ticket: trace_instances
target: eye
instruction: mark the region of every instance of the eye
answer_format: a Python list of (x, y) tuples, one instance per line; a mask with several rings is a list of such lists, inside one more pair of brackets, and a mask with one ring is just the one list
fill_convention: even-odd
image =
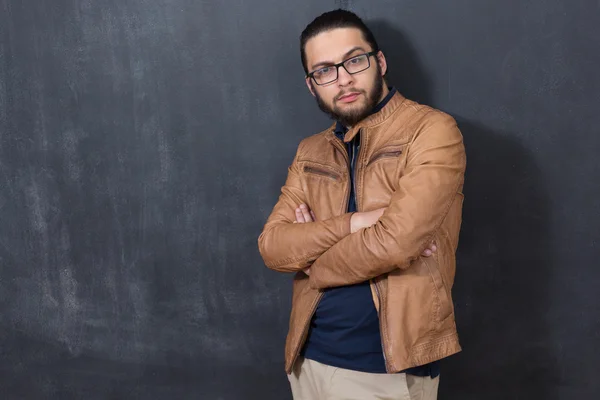
[(315, 71), (314, 75), (318, 77), (322, 77), (330, 75), (334, 73), (335, 69), (332, 67), (324, 67)]

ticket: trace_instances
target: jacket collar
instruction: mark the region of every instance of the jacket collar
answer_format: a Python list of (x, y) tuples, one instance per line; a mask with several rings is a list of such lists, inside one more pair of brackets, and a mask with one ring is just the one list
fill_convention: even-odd
[[(372, 114), (358, 123), (345, 133), (343, 142), (350, 142), (361, 129), (377, 125), (388, 119), (403, 103), (407, 99), (397, 91), (396, 91), (383, 108), (377, 112)], [(332, 140), (335, 139), (335, 132), (337, 123), (333, 123), (326, 133), (328, 140)]]

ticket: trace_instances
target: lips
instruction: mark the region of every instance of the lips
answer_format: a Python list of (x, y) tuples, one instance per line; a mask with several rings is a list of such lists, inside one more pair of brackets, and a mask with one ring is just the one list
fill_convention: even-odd
[(338, 100), (344, 102), (351, 102), (355, 100), (360, 94), (360, 92), (351, 92), (353, 93), (348, 93), (338, 97)]

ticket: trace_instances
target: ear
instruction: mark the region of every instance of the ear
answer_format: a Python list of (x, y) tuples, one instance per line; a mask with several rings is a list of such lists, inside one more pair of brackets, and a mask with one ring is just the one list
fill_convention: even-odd
[(312, 78), (308, 77), (306, 77), (305, 80), (307, 86), (310, 92), (313, 96), (313, 97), (317, 97), (316, 96), (313, 85)]
[(387, 64), (385, 56), (382, 51), (379, 51), (377, 55), (377, 60), (380, 67), (382, 77), (383, 76), (385, 76), (387, 71)]

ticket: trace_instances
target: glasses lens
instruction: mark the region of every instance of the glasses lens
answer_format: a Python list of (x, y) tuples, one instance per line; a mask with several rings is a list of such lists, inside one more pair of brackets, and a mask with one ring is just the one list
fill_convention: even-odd
[(325, 67), (318, 70), (313, 73), (314, 78), (318, 84), (323, 84), (328, 83), (337, 79), (337, 68), (332, 66), (330, 67)]
[(348, 60), (344, 63), (344, 66), (348, 72), (352, 74), (363, 71), (369, 67), (369, 59), (368, 55), (362, 55), (355, 57)]

